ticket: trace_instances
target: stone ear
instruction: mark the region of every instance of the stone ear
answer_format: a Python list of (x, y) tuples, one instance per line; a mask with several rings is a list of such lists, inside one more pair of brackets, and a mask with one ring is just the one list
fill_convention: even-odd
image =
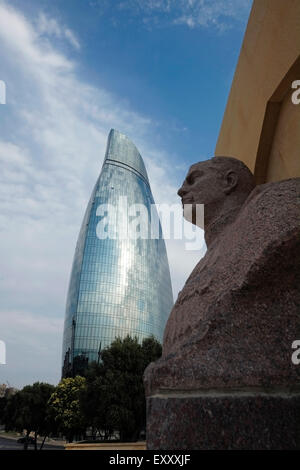
[(224, 190), (225, 194), (229, 194), (236, 188), (238, 181), (238, 177), (237, 173), (231, 170), (228, 170), (225, 176), (225, 188)]

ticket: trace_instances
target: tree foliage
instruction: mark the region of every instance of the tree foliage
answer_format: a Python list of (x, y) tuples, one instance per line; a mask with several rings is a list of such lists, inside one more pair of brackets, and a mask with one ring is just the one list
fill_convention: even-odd
[(103, 437), (107, 438), (113, 430), (118, 430), (121, 440), (136, 440), (140, 432), (145, 426), (146, 408), (143, 383), (142, 379), (144, 370), (149, 363), (161, 356), (161, 345), (152, 337), (145, 339), (140, 345), (137, 339), (128, 336), (124, 339), (118, 338), (107, 348), (102, 351), (100, 364), (91, 364), (86, 374), (86, 386), (80, 395), (80, 404), (83, 414), (94, 429), (103, 431)]
[(62, 379), (51, 396), (49, 402), (50, 414), (57, 424), (59, 429), (65, 434), (70, 442), (72, 442), (74, 435), (77, 434), (83, 433), (85, 429), (85, 419), (80, 410), (79, 401), (80, 392), (85, 388), (86, 382), (86, 378), (79, 376)]
[[(53, 428), (53, 424), (48, 414), (48, 400), (56, 388), (51, 384), (37, 382), (32, 385), (28, 385), (7, 399), (4, 415), (5, 426), (6, 430), (15, 430), (22, 432), (25, 428), (27, 438), (32, 431), (35, 435), (35, 448), (37, 448), (36, 438), (38, 433), (39, 434), (47, 435)], [(25, 448), (27, 447), (27, 443), (25, 440)]]
[(101, 352), (100, 363), (92, 362), (84, 372), (84, 377), (80, 376), (65, 378), (55, 387), (49, 384), (39, 382), (26, 386), (20, 391), (0, 400), (0, 419), (5, 425), (7, 431), (12, 430), (22, 432), (25, 428), (27, 437), (33, 432), (45, 437), (51, 433), (62, 432), (71, 442), (75, 436), (85, 434), (86, 429), (90, 427), (102, 435), (103, 439), (108, 439), (114, 431), (118, 431), (122, 441), (136, 440), (141, 432), (145, 428), (146, 408), (143, 381), (143, 373), (149, 363), (158, 359), (161, 354), (161, 345), (152, 337), (144, 339), (141, 345), (137, 339), (128, 336), (124, 339), (118, 338), (108, 347)]

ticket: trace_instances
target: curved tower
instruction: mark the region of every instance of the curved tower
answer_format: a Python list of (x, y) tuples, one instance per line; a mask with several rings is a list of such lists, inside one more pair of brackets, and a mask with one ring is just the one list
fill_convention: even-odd
[[(99, 351), (111, 343), (116, 337), (137, 336), (139, 340), (152, 335), (162, 342), (164, 328), (173, 304), (173, 297), (167, 255), (160, 225), (154, 203), (147, 174), (142, 157), (133, 143), (124, 135), (115, 130), (110, 130), (104, 163), (88, 204), (79, 235), (74, 257), (67, 298), (63, 344), (63, 376), (79, 373), (89, 361), (98, 360)], [(144, 210), (148, 216), (148, 224), (155, 218), (158, 222), (159, 236), (155, 238), (134, 236), (128, 227), (136, 218), (132, 216), (132, 208)], [(133, 226), (139, 231), (141, 225), (133, 222)]]

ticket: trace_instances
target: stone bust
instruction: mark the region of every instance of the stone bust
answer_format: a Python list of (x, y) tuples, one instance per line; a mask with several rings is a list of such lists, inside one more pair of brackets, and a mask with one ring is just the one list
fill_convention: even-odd
[[(223, 221), (229, 216), (230, 221), (237, 213), (244, 203), (255, 186), (254, 176), (246, 166), (240, 161), (234, 158), (226, 157), (215, 157), (210, 160), (194, 164), (190, 168), (181, 188), (177, 191), (182, 200), (182, 204), (204, 204), (205, 208), (204, 217), (204, 227), (198, 225), (205, 230), (205, 236), (207, 247), (213, 241), (214, 235), (213, 227)], [(194, 209), (192, 223), (197, 223)]]
[[(169, 420), (163, 421), (163, 406), (157, 397), (170, 393), (206, 393), (210, 390), (261, 390), (278, 390), (289, 391), (299, 388), (300, 370), (291, 361), (292, 350), (291, 345), (300, 335), (300, 217), (299, 207), (300, 179), (296, 178), (256, 186), (254, 177), (248, 168), (239, 160), (229, 157), (215, 157), (209, 160), (192, 165), (178, 193), (184, 204), (192, 204), (193, 209), (191, 222), (195, 223), (195, 204), (204, 204), (204, 226), (207, 251), (191, 273), (178, 297), (167, 322), (164, 334), (162, 357), (156, 362), (149, 365), (144, 374), (144, 382), (148, 405), (148, 423), (149, 448), (161, 448), (162, 442), (170, 449), (173, 441), (165, 441), (159, 430)], [(156, 407), (157, 414), (150, 411)]]

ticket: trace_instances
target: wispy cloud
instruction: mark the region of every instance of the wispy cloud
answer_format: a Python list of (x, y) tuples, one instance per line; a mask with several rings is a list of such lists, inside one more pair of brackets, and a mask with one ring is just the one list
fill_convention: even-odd
[[(0, 381), (8, 379), (14, 386), (40, 379), (58, 381), (60, 372), (61, 334), (57, 334), (62, 326), (69, 275), (77, 236), (85, 208), (93, 186), (101, 168), (109, 129), (113, 127), (127, 134), (139, 147), (145, 159), (156, 202), (174, 202), (177, 188), (172, 175), (171, 155), (152, 146), (156, 124), (146, 116), (137, 113), (118, 97), (103, 89), (82, 81), (77, 73), (77, 65), (59, 46), (57, 38), (69, 40), (78, 49), (67, 31), (72, 31), (42, 14), (32, 19), (0, 0), (0, 55), (3, 77), (7, 85), (7, 104), (1, 107), (0, 166), (0, 254), (1, 258), (0, 287), (1, 306), (0, 313), (0, 339), (7, 342), (7, 364), (0, 369)], [(175, 295), (183, 284), (187, 273), (200, 257), (200, 253), (192, 252), (184, 259), (186, 268), (177, 260), (184, 248), (180, 241), (168, 243)]]
[(40, 13), (37, 23), (37, 29), (40, 34), (46, 36), (50, 36), (55, 37), (59, 39), (64, 39), (68, 41), (75, 49), (80, 50), (80, 44), (74, 32), (70, 29), (64, 25), (59, 24), (57, 20), (53, 18), (48, 17), (45, 13)]
[[(220, 31), (232, 28), (234, 24), (244, 23), (249, 15), (252, 0), (153, 0), (119, 0), (114, 4), (114, 8), (124, 11), (136, 18), (140, 18), (144, 24), (161, 27), (169, 25), (185, 25), (190, 28), (203, 27), (207, 28), (212, 27)], [(107, 8), (107, 3), (98, 0), (98, 1), (89, 2), (91, 6), (97, 6), (103, 9)]]
[(175, 24), (184, 24), (191, 28), (202, 27), (214, 27), (219, 30), (223, 30), (232, 28), (233, 24), (237, 24), (245, 21), (248, 17), (252, 0), (216, 0), (212, 1), (208, 0), (189, 0), (187, 1), (180, 1), (181, 7), (181, 12), (173, 20)]

